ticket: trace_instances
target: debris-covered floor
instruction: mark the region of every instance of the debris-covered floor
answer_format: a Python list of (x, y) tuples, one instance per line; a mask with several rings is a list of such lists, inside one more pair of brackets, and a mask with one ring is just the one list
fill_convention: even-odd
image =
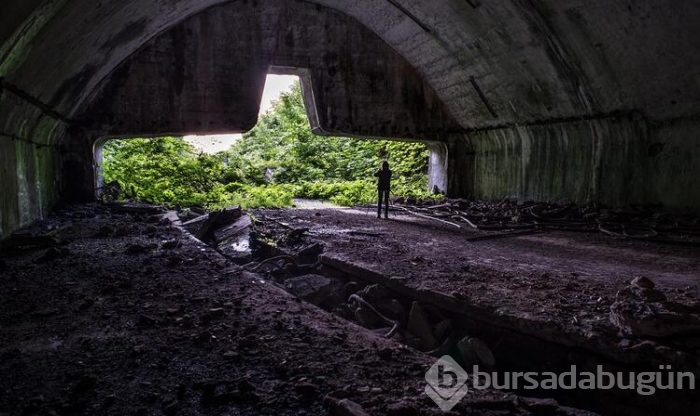
[[(610, 218), (605, 229), (583, 225), (567, 230), (565, 224), (523, 232), (519, 227), (491, 226), (488, 232), (467, 227), (456, 227), (454, 223), (397, 209), (390, 220), (377, 220), (374, 210), (348, 210), (276, 210), (255, 212), (259, 244), (272, 255), (293, 254), (314, 244), (321, 245), (324, 274), (352, 287), (385, 317), (378, 319), (375, 312), (368, 319), (359, 313), (352, 299), (338, 308), (336, 299), (321, 305), (332, 312), (376, 330), (396, 321), (400, 330), (391, 332), (390, 337), (437, 356), (446, 353), (464, 355), (462, 340), (477, 338), (494, 358), (495, 363), (476, 363), (513, 371), (566, 371), (571, 364), (590, 369), (599, 364), (613, 371), (657, 371), (661, 364), (700, 375), (700, 249), (685, 235), (671, 236), (674, 240), (660, 243), (658, 234), (627, 234), (606, 231), (634, 228), (617, 225)], [(683, 414), (689, 409), (698, 408), (700, 400), (694, 391), (646, 397), (619, 391), (598, 392), (573, 391), (556, 393), (560, 401), (606, 413), (666, 413)], [(280, 284), (290, 278), (278, 270)], [(426, 320), (430, 331), (421, 330), (421, 320)], [(423, 313), (414, 313), (416, 304)], [(287, 286), (293, 290), (296, 280)]]
[[(163, 215), (149, 209), (117, 210), (94, 204), (66, 208), (47, 220), (15, 235), (0, 256), (0, 375), (0, 415), (34, 415), (114, 414), (119, 415), (235, 415), (239, 414), (420, 415), (443, 414), (424, 393), (424, 374), (435, 358), (305, 303), (259, 275), (245, 271), (172, 224), (173, 214)], [(360, 216), (341, 213), (280, 211), (273, 214), (314, 229), (317, 237), (327, 231), (330, 253), (338, 250), (340, 242), (357, 242), (357, 251), (388, 259), (401, 256), (396, 238), (411, 230), (427, 242), (432, 240), (413, 225), (396, 222), (376, 223)], [(452, 414), (580, 414), (551, 400), (526, 399), (510, 393), (474, 391), (457, 406)], [(410, 270), (414, 263), (433, 265), (437, 249), (415, 256), (397, 271)], [(336, 232), (355, 225), (383, 233), (382, 239)], [(336, 221), (350, 221), (341, 226)]]

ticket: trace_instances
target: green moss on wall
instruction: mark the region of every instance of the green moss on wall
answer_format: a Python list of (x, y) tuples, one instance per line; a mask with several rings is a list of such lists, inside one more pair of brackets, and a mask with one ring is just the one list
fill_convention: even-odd
[(31, 134), (27, 134), (26, 129), (21, 129), (22, 137), (30, 138), (37, 144), (24, 141), (17, 141), (6, 138), (0, 139), (0, 188), (2, 192), (0, 196), (0, 239), (16, 229), (44, 217), (57, 200), (56, 178), (57, 174), (57, 161), (58, 153), (56, 148), (52, 146), (44, 146), (52, 143), (55, 137), (63, 132), (55, 120), (44, 117), (39, 122)]
[(34, 40), (41, 30), (62, 7), (66, 4), (67, 0), (54, 0), (44, 2), (22, 25), (0, 48), (0, 77), (6, 77), (11, 74), (20, 67), (30, 52)]
[(612, 206), (625, 206), (633, 204), (661, 206), (666, 209), (700, 213), (700, 166), (697, 162), (700, 146), (700, 142), (696, 140), (697, 122), (674, 121), (669, 125), (650, 127), (646, 121), (638, 117), (628, 117), (557, 123), (480, 131), (453, 142), (449, 155), (449, 180), (452, 194), (486, 200), (500, 200), (506, 197), (521, 200), (585, 203), (599, 203)]

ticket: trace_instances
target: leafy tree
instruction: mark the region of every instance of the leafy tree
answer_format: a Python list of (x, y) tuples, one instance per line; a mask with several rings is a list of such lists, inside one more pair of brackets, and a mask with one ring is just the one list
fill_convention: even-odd
[(193, 205), (208, 203), (207, 195), (221, 178), (222, 172), (219, 158), (203, 154), (197, 154), (192, 146), (178, 138), (164, 137), (165, 138), (146, 139), (111, 140), (104, 145), (103, 171), (106, 182), (117, 181), (128, 195), (150, 202), (177, 205)]
[(373, 174), (387, 155), (396, 177), (394, 193), (419, 198), (429, 197), (426, 178), (428, 154), (426, 146), (420, 143), (366, 139), (323, 137), (312, 134), (303, 101), (300, 86), (298, 82), (290, 92), (283, 93), (273, 106), (272, 110), (261, 117), (256, 127), (233, 145), (230, 150), (213, 156), (197, 153), (193, 147), (179, 138), (135, 139), (110, 141), (105, 145), (103, 169), (106, 181), (116, 181), (134, 197), (148, 202), (172, 205), (197, 205), (220, 206), (230, 204), (240, 204), (246, 207), (264, 207), (291, 206), (294, 197), (328, 199), (343, 205), (371, 202), (376, 197)]
[(379, 166), (386, 155), (396, 175), (414, 180), (424, 177), (427, 172), (428, 151), (424, 144), (381, 140), (313, 136), (303, 103), (300, 84), (296, 83), (290, 92), (284, 93), (273, 106), (273, 110), (260, 118), (258, 125), (233, 146), (229, 153), (232, 157), (236, 154), (245, 155), (250, 162), (251, 176), (262, 179), (261, 173), (269, 169), (275, 172), (275, 183), (296, 183), (304, 181), (337, 181), (371, 179), (373, 173)]

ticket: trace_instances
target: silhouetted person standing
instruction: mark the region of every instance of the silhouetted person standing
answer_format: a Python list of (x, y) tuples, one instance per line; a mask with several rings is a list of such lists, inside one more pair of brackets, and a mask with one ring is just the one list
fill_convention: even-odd
[(374, 176), (378, 178), (378, 218), (381, 218), (382, 207), (382, 203), (384, 203), (384, 215), (388, 220), (389, 197), (391, 186), (392, 171), (390, 170), (388, 161), (384, 161), (381, 169), (376, 172)]

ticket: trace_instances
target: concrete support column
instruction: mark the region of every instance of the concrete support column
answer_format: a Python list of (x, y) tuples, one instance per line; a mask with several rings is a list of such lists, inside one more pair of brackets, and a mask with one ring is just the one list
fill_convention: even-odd
[(428, 184), (429, 190), (438, 193), (446, 193), (448, 188), (448, 149), (446, 144), (441, 142), (430, 142), (426, 144), (429, 150), (428, 176), (429, 180)]
[(465, 135), (457, 135), (449, 138), (446, 144), (446, 185), (447, 195), (451, 197), (470, 198), (474, 196), (475, 170), (475, 162), (473, 149)]

